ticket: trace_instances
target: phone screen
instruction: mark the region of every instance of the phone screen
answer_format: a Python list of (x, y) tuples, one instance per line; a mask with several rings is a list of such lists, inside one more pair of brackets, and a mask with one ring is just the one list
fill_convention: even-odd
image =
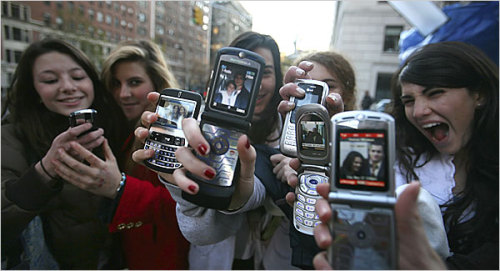
[(337, 132), (337, 155), (336, 159), (337, 163), (336, 186), (340, 188), (359, 190), (376, 191), (388, 191), (388, 187), (389, 175), (387, 157), (387, 134), (385, 130), (376, 130), (378, 129), (368, 130), (342, 129)]
[(301, 134), (297, 136), (299, 136), (299, 151), (308, 156), (312, 156), (316, 158), (320, 158), (325, 156), (327, 151), (326, 146), (326, 135), (325, 124), (319, 117), (312, 115), (310, 120), (301, 120), (300, 123), (301, 128), (300, 130)]
[(150, 130), (162, 133), (165, 133), (165, 130), (182, 130), (182, 119), (192, 117), (196, 107), (196, 101), (190, 100), (169, 96), (161, 95), (158, 104), (156, 112), (159, 116), (157, 121), (152, 124)]
[(291, 113), (290, 120), (291, 123), (295, 123), (295, 117), (297, 108), (303, 105), (312, 103), (316, 103), (320, 104), (322, 99), (323, 87), (318, 85), (311, 84), (305, 83), (299, 83), (298, 86), (303, 89), (305, 90), (305, 95), (303, 98), (299, 98), (295, 97), (294, 99), (295, 107), (292, 111)]
[(258, 70), (254, 68), (222, 60), (219, 65), (219, 69), (217, 73), (218, 77), (214, 87), (214, 94), (211, 103), (212, 107), (218, 110), (243, 116), (246, 115), (252, 95), (251, 92), (258, 88), (255, 87), (255, 82)]

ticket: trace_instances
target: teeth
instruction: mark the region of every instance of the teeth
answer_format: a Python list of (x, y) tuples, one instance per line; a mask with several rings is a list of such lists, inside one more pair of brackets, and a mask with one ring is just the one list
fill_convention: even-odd
[(426, 129), (434, 127), (440, 125), (440, 123), (428, 123), (430, 124), (426, 124), (421, 127), (425, 129)]
[(67, 98), (69, 99), (64, 99), (61, 101), (66, 102), (74, 102), (79, 100), (81, 98)]

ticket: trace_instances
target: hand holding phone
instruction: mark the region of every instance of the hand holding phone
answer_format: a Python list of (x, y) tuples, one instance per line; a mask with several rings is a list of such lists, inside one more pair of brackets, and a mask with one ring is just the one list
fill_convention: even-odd
[(298, 171), (298, 178), (299, 182), (296, 188), (296, 199), (294, 203), (293, 222), (296, 229), (304, 234), (313, 235), (313, 231), (314, 227), (321, 223), (318, 216), (315, 211), (315, 206), (316, 202), (320, 197), (315, 189), (318, 184), (329, 182), (330, 144), (329, 116), (327, 110), (322, 105), (313, 103), (304, 105), (297, 110), (296, 117), (296, 130), (297, 152), (298, 157), (301, 162), (301, 167)]
[(393, 166), (395, 159), (395, 135), (394, 120), (389, 114), (367, 111), (350, 111), (334, 115), (331, 119), (331, 126), (333, 141), (332, 148), (331, 191), (329, 195), (329, 199), (333, 213), (331, 227), (334, 240), (328, 252), (330, 263), (334, 269), (397, 269), (397, 259), (396, 233), (394, 211), (395, 199), (395, 186)]
[(219, 50), (215, 62), (210, 81), (210, 86), (208, 90), (205, 110), (201, 117), (200, 129), (210, 146), (210, 152), (205, 155), (196, 154), (197, 158), (214, 168), (215, 172), (213, 178), (208, 180), (187, 172), (187, 176), (197, 182), (199, 189), (198, 193), (194, 195), (183, 192), (183, 198), (201, 206), (217, 209), (228, 209), (239, 175), (240, 165), (237, 146), (238, 140), (241, 136), (247, 133), (250, 127), (257, 96), (265, 63), (264, 59), (256, 53), (238, 48), (226, 47)]
[(155, 156), (144, 161), (145, 165), (154, 170), (167, 173), (171, 173), (176, 169), (181, 167), (181, 163), (176, 160), (175, 151), (180, 147), (189, 146), (182, 130), (182, 120), (185, 118), (193, 118), (197, 119), (202, 102), (202, 98), (200, 94), (184, 90), (167, 88), (162, 90), (157, 104), (156, 111), (158, 115), (157, 121), (151, 124), (149, 128), (149, 135), (144, 144), (144, 149), (153, 149), (155, 152)]
[(305, 96), (301, 98), (290, 96), (290, 102), (294, 102), (295, 107), (292, 111), (288, 112), (286, 116), (282, 133), (280, 140), (280, 150), (283, 154), (294, 157), (297, 156), (296, 138), (295, 134), (296, 118), (295, 116), (297, 111), (300, 107), (304, 105), (313, 103), (317, 104), (321, 104), (324, 102), (325, 98), (328, 93), (329, 89), (327, 84), (321, 81), (306, 79), (298, 79), (296, 82), (297, 85), (305, 91)]

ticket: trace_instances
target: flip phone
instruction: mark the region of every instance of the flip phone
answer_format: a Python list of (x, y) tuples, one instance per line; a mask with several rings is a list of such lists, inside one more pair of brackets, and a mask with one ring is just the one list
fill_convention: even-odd
[(168, 88), (161, 91), (159, 99), (157, 104), (156, 111), (158, 115), (158, 120), (150, 125), (148, 138), (145, 140), (144, 149), (151, 149), (155, 150), (155, 156), (144, 161), (145, 165), (153, 170), (172, 174), (174, 170), (183, 166), (177, 160), (175, 156), (175, 151), (181, 147), (188, 146), (188, 142), (185, 138), (182, 128), (182, 120), (185, 118), (193, 118), (197, 119), (200, 109), (202, 103), (202, 99), (201, 95), (195, 92), (177, 89)]
[(231, 201), (239, 173), (240, 162), (238, 157), (237, 144), (238, 138), (249, 131), (258, 92), (260, 88), (262, 74), (265, 63), (264, 59), (256, 53), (243, 49), (230, 47), (226, 47), (219, 50), (211, 73), (210, 84), (207, 94), (205, 110), (201, 116), (200, 128), (204, 136), (210, 145), (210, 153), (205, 156), (201, 156), (195, 153), (198, 158), (216, 170), (216, 176), (209, 180), (200, 178), (187, 171), (187, 176), (197, 182), (199, 186), (198, 194), (192, 195), (182, 192), (183, 198), (200, 206), (217, 209), (227, 209)]
[(290, 97), (290, 102), (295, 102), (295, 107), (292, 111), (288, 112), (285, 118), (284, 126), (280, 140), (280, 151), (284, 154), (289, 156), (296, 157), (297, 155), (296, 138), (295, 134), (296, 128), (296, 113), (299, 108), (304, 105), (314, 103), (319, 104), (323, 104), (325, 98), (329, 91), (328, 85), (321, 81), (306, 79), (298, 79), (295, 83), (306, 92), (304, 98)]
[(331, 191), (329, 195), (329, 201), (333, 210), (331, 228), (333, 235), (333, 241), (328, 253), (330, 263), (334, 269), (397, 269), (397, 251), (394, 206), (396, 201), (393, 165), (395, 160), (395, 136), (394, 119), (389, 115), (384, 113), (368, 111), (349, 111), (334, 115), (331, 119), (331, 128), (333, 140), (332, 148)]
[(319, 184), (329, 182), (330, 148), (329, 115), (327, 110), (321, 104), (307, 104), (298, 108), (296, 115), (296, 130), (297, 152), (298, 157), (301, 162), (301, 167), (298, 171), (298, 176), (299, 182), (296, 188), (296, 200), (294, 204), (293, 220), (294, 226), (298, 231), (309, 235), (313, 235), (313, 230), (315, 226), (321, 223), (318, 216), (315, 211), (315, 205), (318, 198), (320, 197), (315, 188)]

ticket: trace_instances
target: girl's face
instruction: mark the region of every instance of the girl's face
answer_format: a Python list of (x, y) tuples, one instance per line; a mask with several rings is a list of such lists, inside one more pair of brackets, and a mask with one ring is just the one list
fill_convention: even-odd
[(254, 110), (253, 121), (259, 120), (265, 117), (263, 113), (266, 107), (273, 97), (276, 85), (276, 77), (275, 72), (274, 61), (272, 55), (271, 50), (264, 48), (258, 48), (253, 51), (265, 59), (265, 66), (257, 99)]
[(471, 136), (472, 125), (475, 111), (480, 102), (480, 98), (478, 92), (471, 92), (465, 88), (426, 88), (419, 85), (408, 83), (403, 83), (401, 99), (405, 107), (405, 113), (407, 118), (435, 147), (440, 153), (447, 154), (456, 154), (467, 144)]
[(154, 91), (154, 86), (143, 65), (138, 62), (132, 62), (120, 62), (114, 65), (113, 82), (112, 92), (115, 99), (121, 107), (128, 120), (137, 120), (149, 105), (149, 103), (146, 97), (148, 93)]
[(314, 63), (314, 68), (309, 72), (308, 73), (314, 81), (315, 80), (322, 81), (326, 83), (328, 85), (329, 89), (329, 93), (337, 93), (343, 97), (343, 93), (344, 91), (336, 75), (328, 71), (326, 67), (319, 63), (312, 61), (313, 65)]
[(362, 163), (362, 158), (360, 157), (356, 157), (353, 159), (352, 170), (355, 173), (359, 171), (361, 167)]
[(235, 85), (231, 83), (227, 85), (227, 92), (231, 93), (232, 92), (235, 90)]
[(49, 52), (37, 57), (34, 63), (32, 72), (33, 74), (34, 86), (41, 99), (42, 103), (51, 111), (62, 115), (67, 116), (72, 112), (90, 107), (94, 99), (94, 89), (92, 81), (83, 68), (76, 63), (70, 56), (57, 52)]

